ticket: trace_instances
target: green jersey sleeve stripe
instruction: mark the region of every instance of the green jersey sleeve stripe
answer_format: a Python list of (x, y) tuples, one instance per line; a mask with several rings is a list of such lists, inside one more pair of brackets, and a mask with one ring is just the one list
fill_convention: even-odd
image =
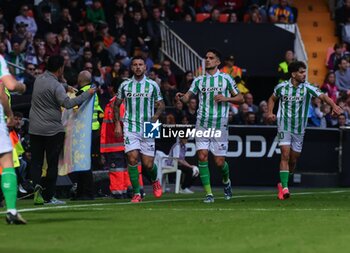
[[(223, 103), (227, 103), (225, 102), (220, 102), (218, 103), (217, 104), (217, 112), (218, 110), (217, 114), (216, 125), (216, 129), (220, 129), (221, 125), (222, 109)], [(219, 84), (223, 82), (223, 77), (220, 75), (218, 78)], [(222, 94), (222, 92), (217, 93), (220, 94)]]

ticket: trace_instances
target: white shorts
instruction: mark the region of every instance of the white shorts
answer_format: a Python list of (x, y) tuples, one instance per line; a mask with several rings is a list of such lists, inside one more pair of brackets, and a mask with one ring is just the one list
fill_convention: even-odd
[(150, 138), (143, 138), (143, 134), (141, 133), (128, 132), (124, 132), (124, 137), (125, 153), (127, 153), (133, 150), (139, 150), (141, 154), (143, 154), (149, 156), (154, 157), (155, 153), (155, 143), (154, 139)]
[(8, 129), (6, 123), (4, 119), (4, 114), (2, 105), (0, 103), (0, 143), (1, 141), (0, 148), (0, 154), (2, 154), (7, 153), (12, 151), (12, 145), (9, 135)]
[[(216, 156), (226, 156), (228, 148), (228, 133), (227, 129), (222, 129), (221, 132), (221, 137), (197, 137), (195, 138), (196, 142), (196, 150), (207, 150), (211, 151), (212, 154)], [(196, 129), (198, 129), (202, 130), (204, 129), (200, 127), (196, 127)]]
[(279, 146), (290, 146), (293, 151), (298, 152), (300, 153), (302, 150), (304, 134), (296, 134), (284, 131), (280, 131), (282, 132), (278, 132), (278, 136)]

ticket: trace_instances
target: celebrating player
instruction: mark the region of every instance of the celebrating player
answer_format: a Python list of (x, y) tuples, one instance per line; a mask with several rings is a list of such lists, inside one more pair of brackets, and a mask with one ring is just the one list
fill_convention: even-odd
[[(134, 195), (131, 202), (136, 203), (142, 201), (139, 182), (139, 173), (137, 167), (139, 156), (139, 152), (141, 152), (141, 158), (142, 168), (148, 171), (152, 180), (153, 192), (156, 198), (161, 197), (162, 193), (161, 185), (157, 179), (157, 167), (154, 163), (155, 145), (154, 139), (147, 139), (143, 138), (144, 122), (150, 121), (158, 123), (158, 119), (165, 107), (161, 93), (158, 84), (145, 77), (146, 70), (146, 66), (143, 58), (139, 57), (134, 57), (131, 62), (131, 69), (134, 75), (132, 79), (124, 81), (120, 86), (118, 90), (117, 98), (114, 109), (115, 117), (115, 131), (116, 137), (122, 136), (122, 130), (124, 134), (125, 153), (127, 154), (129, 176), (134, 191)], [(123, 130), (120, 123), (119, 108), (124, 98), (125, 102), (125, 113), (123, 123)], [(156, 103), (157, 110), (154, 114), (154, 105)]]
[[(303, 139), (308, 117), (308, 113), (311, 97), (318, 97), (332, 107), (333, 113), (339, 115), (343, 110), (338, 106), (326, 95), (322, 93), (320, 89), (312, 85), (306, 81), (306, 65), (302, 62), (298, 61), (290, 64), (289, 67), (290, 79), (279, 84), (274, 89), (274, 91), (268, 102), (268, 120), (272, 121), (277, 120), (278, 130), (278, 139), (281, 150), (280, 173), (280, 183), (278, 183), (278, 198), (281, 200), (289, 198), (290, 195), (288, 185), (289, 174), (294, 172), (294, 170), (302, 149)], [(273, 113), (275, 103), (279, 98), (279, 106), (277, 116)]]
[(231, 182), (229, 176), (229, 167), (225, 159), (228, 147), (228, 132), (227, 128), (229, 108), (229, 102), (237, 104), (243, 103), (243, 97), (239, 92), (234, 81), (230, 75), (222, 73), (217, 69), (220, 64), (220, 53), (214, 49), (210, 49), (206, 53), (205, 62), (206, 73), (196, 78), (193, 82), (189, 90), (186, 94), (180, 93), (176, 93), (176, 100), (180, 99), (183, 103), (187, 103), (192, 95), (199, 95), (199, 106), (197, 114), (196, 129), (204, 131), (211, 129), (221, 130), (221, 137), (196, 137), (196, 146), (199, 162), (200, 177), (204, 188), (207, 193), (203, 203), (214, 203), (214, 198), (210, 183), (210, 176), (208, 164), (208, 149), (213, 153), (216, 166), (221, 169), (224, 187), (224, 195), (227, 200), (232, 197), (232, 193)]
[[(8, 70), (7, 65), (3, 57), (0, 55), (0, 78), (2, 82), (0, 84), (0, 138), (1, 142), (0, 149), (0, 166), (3, 168), (2, 175), (1, 185), (4, 195), (7, 209), (6, 220), (8, 224), (26, 224), (26, 222), (16, 210), (17, 190), (17, 179), (14, 167), (12, 153), (12, 144), (8, 132), (7, 125), (13, 125), (13, 115), (10, 107), (8, 101), (7, 97), (4, 90), (4, 86), (10, 90), (15, 90), (21, 93), (25, 93), (25, 85), (16, 81), (10, 74)], [(4, 113), (7, 117), (7, 122), (5, 122)]]

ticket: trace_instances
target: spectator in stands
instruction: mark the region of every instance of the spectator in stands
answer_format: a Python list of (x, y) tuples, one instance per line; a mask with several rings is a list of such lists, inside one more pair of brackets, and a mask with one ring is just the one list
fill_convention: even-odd
[(76, 0), (69, 0), (67, 6), (69, 10), (69, 12), (72, 18), (72, 21), (77, 24), (81, 24), (79, 23), (82, 22), (83, 18), (82, 17), (82, 7), (80, 1)]
[(224, 66), (220, 71), (230, 75), (234, 79), (236, 83), (238, 88), (242, 94), (249, 92), (249, 91), (246, 86), (244, 81), (242, 79), (242, 69), (239, 67), (235, 65), (235, 58), (233, 55), (229, 55), (231, 56), (226, 57)]
[[(20, 7), (20, 15), (18, 15), (15, 19), (15, 24), (17, 24), (22, 23), (27, 24), (27, 31), (31, 33), (33, 37), (34, 37), (38, 29), (37, 26), (36, 22), (33, 18), (29, 16), (29, 9), (28, 5), (25, 4)], [(16, 29), (14, 30), (17, 30), (17, 27), (15, 27)]]
[(229, 14), (228, 24), (229, 23), (238, 23), (239, 21), (238, 22), (238, 17), (236, 12), (233, 12)]
[(338, 123), (333, 127), (338, 128), (348, 126), (346, 116), (345, 114), (340, 114), (337, 119), (338, 121)]
[(340, 43), (336, 43), (334, 46), (334, 51), (330, 56), (327, 65), (328, 69), (331, 70), (335, 71), (339, 69), (338, 63), (340, 60), (344, 55), (343, 51), (342, 46)]
[[(9, 54), (7, 60), (12, 63), (24, 68), (25, 62), (25, 57), (24, 53), (21, 52), (21, 50), (20, 46), (18, 42), (14, 42), (12, 46), (12, 50), (13, 49)], [(20, 78), (23, 72), (23, 70), (19, 68), (15, 68), (11, 66), (9, 66), (10, 73), (16, 76), (16, 78)]]
[(114, 61), (115, 60), (118, 58), (124, 67), (129, 67), (130, 61), (131, 50), (131, 46), (129, 42), (126, 34), (122, 34), (119, 38), (117, 42), (113, 42), (111, 46), (108, 49), (109, 52), (112, 60)]
[(250, 93), (246, 93), (244, 96), (245, 102), (248, 106), (248, 111), (255, 113), (258, 113), (259, 109), (254, 103), (254, 99), (252, 94)]
[(42, 10), (48, 7), (50, 8), (52, 17), (52, 22), (55, 23), (60, 18), (61, 12), (61, 5), (60, 1), (54, 0), (42, 0), (40, 4), (38, 6), (38, 13), (37, 13), (39, 18), (43, 17), (44, 14)]
[(88, 21), (90, 21), (96, 24), (101, 21), (105, 22), (106, 20), (104, 10), (102, 7), (102, 4), (100, 0), (94, 0), (92, 6), (88, 6), (87, 8), (87, 12), (86, 13)]
[(317, 97), (313, 97), (309, 108), (308, 117), (308, 126), (313, 127), (320, 127), (321, 125), (321, 119), (323, 118), (323, 114), (321, 111), (321, 100)]
[(285, 54), (285, 58), (283, 62), (280, 63), (278, 67), (278, 71), (279, 77), (280, 77), (279, 82), (283, 82), (284, 81), (289, 80), (290, 76), (288, 70), (288, 69), (289, 64), (295, 61), (294, 52), (291, 50), (287, 50)]
[(323, 115), (323, 117), (321, 119), (320, 127), (323, 128), (332, 127), (332, 123), (331, 108), (328, 104), (324, 103), (321, 106), (321, 111)]
[(109, 48), (114, 41), (114, 37), (110, 35), (109, 31), (109, 27), (108, 27), (107, 23), (100, 23), (98, 26), (98, 35), (102, 37), (104, 46), (107, 48)]
[(159, 71), (159, 78), (163, 81), (168, 81), (170, 85), (171, 85), (173, 89), (176, 89), (177, 84), (176, 82), (176, 78), (174, 74), (171, 70), (171, 62), (168, 60), (164, 60), (162, 63), (162, 67)]
[(290, 6), (288, 6), (288, 1), (286, 0), (279, 0), (279, 4), (274, 5), (270, 7), (269, 12), (270, 21), (273, 23), (287, 23), (291, 24), (295, 22), (293, 12)]
[(120, 78), (120, 72), (121, 66), (120, 62), (116, 61), (115, 61), (112, 68), (110, 72), (106, 73), (105, 79), (105, 83), (107, 87), (113, 87), (112, 84), (114, 79), (116, 79)]
[(9, 30), (9, 26), (7, 21), (6, 20), (4, 16), (3, 9), (2, 10), (0, 6), (0, 24), (3, 25), (4, 29), (4, 31), (8, 31)]
[(85, 65), (86, 62), (94, 62), (93, 53), (91, 49), (92, 48), (86, 47), (83, 50), (83, 55), (78, 58), (75, 63), (76, 68), (78, 71), (83, 69)]
[(52, 15), (50, 6), (43, 6), (42, 11), (43, 16), (42, 17), (39, 21), (38, 24), (38, 33), (42, 36), (48, 33), (52, 33), (57, 32), (57, 28), (52, 18)]
[(174, 108), (169, 111), (174, 115), (176, 123), (179, 124), (181, 124), (181, 121), (184, 114), (183, 110), (184, 108), (183, 103), (180, 101), (174, 101)]
[(189, 124), (193, 124), (194, 126), (196, 124), (198, 104), (197, 101), (197, 99), (193, 97), (189, 100), (187, 110), (185, 112), (186, 115), (188, 120)]
[(267, 102), (264, 100), (259, 103), (259, 110), (257, 114), (257, 122), (260, 124), (265, 125), (266, 121), (265, 123), (265, 116), (267, 116), (268, 110)]
[(192, 71), (186, 71), (184, 75), (181, 83), (180, 84), (179, 88), (179, 92), (181, 92), (183, 93), (188, 91), (194, 79), (194, 75)]
[(60, 53), (60, 47), (58, 39), (56, 34), (49, 32), (50, 33), (46, 34), (46, 44), (45, 52), (46, 50), (46, 55), (50, 56), (57, 55)]
[(126, 23), (124, 19), (124, 13), (120, 10), (116, 10), (113, 16), (113, 20), (112, 18), (111, 21), (108, 22), (109, 24), (110, 31), (111, 35), (115, 38), (119, 38), (121, 34), (126, 33)]
[(344, 58), (342, 58), (339, 62), (338, 64), (339, 68), (335, 73), (336, 80), (335, 82), (339, 92), (344, 92), (350, 95), (350, 91), (349, 93), (350, 87), (350, 73), (349, 62)]
[(62, 51), (61, 54), (64, 58), (64, 67), (65, 65), (64, 71), (64, 75), (67, 81), (67, 84), (71, 86), (75, 86), (77, 84), (77, 80), (78, 72), (72, 63), (71, 59), (68, 54), (69, 53), (62, 54)]
[[(54, 196), (58, 169), (58, 161), (59, 155), (63, 147), (64, 137), (64, 129), (61, 120), (61, 106), (68, 108), (72, 108), (77, 105), (90, 98), (95, 93), (95, 89), (90, 89), (77, 98), (70, 99), (67, 95), (64, 86), (67, 85), (61, 82), (65, 80), (63, 76), (64, 68), (64, 60), (62, 56), (58, 55), (49, 58), (46, 72), (35, 81), (29, 118), (30, 123), (29, 127), (32, 155), (32, 161), (31, 174), (35, 188), (34, 199), (34, 203), (41, 205), (45, 202), (52, 204), (65, 204), (65, 202), (57, 200)], [(46, 177), (41, 179), (44, 156), (45, 152), (48, 165)]]
[(97, 34), (94, 24), (91, 22), (87, 22), (85, 26), (85, 28), (82, 34), (82, 36), (85, 42), (85, 46), (88, 47), (92, 46), (94, 44)]
[(160, 87), (163, 95), (163, 99), (166, 106), (173, 106), (173, 99), (175, 96), (177, 91), (176, 88), (174, 90), (173, 86), (171, 86), (167, 80), (165, 80), (161, 82), (161, 86)]
[(12, 34), (11, 42), (12, 44), (16, 42), (17, 43), (20, 45), (20, 50), (23, 51), (26, 49), (27, 44), (27, 40), (31, 40), (33, 37), (31, 33), (27, 31), (27, 26), (29, 26), (25, 23), (21, 22), (22, 23), (18, 23), (14, 26), (16, 26), (16, 32), (15, 30)]
[(33, 87), (35, 79), (35, 72), (36, 68), (34, 64), (29, 63), (28, 65), (27, 63), (25, 70), (23, 74), (23, 82), (26, 86), (26, 90), (24, 94), (28, 94), (31, 95), (33, 91)]
[(141, 56), (145, 61), (147, 72), (146, 71), (147, 75), (151, 69), (152, 67), (153, 69), (154, 63), (151, 57), (150, 56), (149, 51), (149, 47), (145, 45), (141, 48)]
[(61, 15), (59, 19), (55, 24), (58, 30), (62, 30), (64, 27), (68, 29), (70, 34), (76, 34), (79, 32), (79, 28), (77, 24), (73, 21), (68, 7), (63, 7), (61, 13)]
[(45, 68), (45, 64), (46, 50), (45, 43), (42, 43), (42, 44), (38, 46), (37, 51), (37, 62), (38, 68), (43, 69)]
[(94, 44), (94, 50), (93, 54), (95, 57), (97, 61), (101, 61), (101, 65), (103, 66), (107, 66), (111, 65), (111, 63), (109, 53), (106, 49), (104, 43), (101, 41), (99, 41)]
[(338, 95), (338, 90), (336, 84), (336, 77), (334, 72), (333, 71), (329, 71), (326, 76), (323, 84), (321, 90), (325, 93), (336, 103)]
[(220, 20), (220, 9), (215, 7), (211, 10), (210, 14), (210, 18), (209, 16), (208, 18), (204, 20), (204, 22), (217, 23), (221, 22), (220, 21), (219, 18)]
[(150, 79), (154, 81), (160, 86), (161, 82), (161, 80), (158, 76), (158, 72), (156, 68), (151, 68), (149, 73), (148, 76)]
[(349, 23), (350, 23), (350, 0), (344, 0), (344, 5), (337, 9), (336, 8), (335, 15), (335, 19), (337, 27), (337, 34), (340, 35), (341, 35), (341, 30), (343, 26)]
[(245, 114), (244, 119), (244, 124), (247, 125), (256, 125), (257, 123), (256, 114), (253, 112), (249, 111)]
[(260, 12), (259, 6), (255, 4), (254, 4), (250, 6), (247, 13), (244, 16), (244, 22), (247, 23), (261, 23), (263, 22), (263, 18)]
[(152, 15), (151, 19), (147, 22), (147, 32), (151, 39), (150, 44), (151, 55), (156, 62), (158, 59), (159, 49), (161, 45), (161, 39), (160, 26), (161, 14), (160, 10), (158, 6), (154, 6), (152, 10)]
[(245, 116), (249, 111), (249, 106), (245, 103), (244, 103), (239, 106), (239, 108), (238, 113), (234, 115), (233, 123), (236, 124), (240, 125), (244, 124), (245, 120)]
[(135, 10), (133, 14), (133, 18), (131, 22), (128, 24), (127, 31), (128, 35), (131, 40), (132, 46), (132, 51), (137, 47), (141, 47), (146, 44), (145, 43), (145, 39), (147, 36), (147, 30), (146, 25), (143, 19), (142, 18), (141, 10)]
[(193, 8), (186, 4), (184, 0), (176, 0), (175, 4), (170, 8), (169, 17), (169, 19), (174, 20), (183, 20), (186, 14), (190, 14), (194, 21), (195, 13), (195, 12)]

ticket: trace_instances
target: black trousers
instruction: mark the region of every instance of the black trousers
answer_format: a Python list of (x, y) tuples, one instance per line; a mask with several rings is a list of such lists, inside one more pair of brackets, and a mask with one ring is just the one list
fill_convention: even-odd
[[(43, 196), (46, 201), (48, 201), (53, 197), (55, 193), (57, 177), (58, 173), (58, 164), (59, 156), (64, 144), (64, 139), (65, 133), (64, 132), (51, 136), (30, 135), (30, 143), (31, 147), (32, 159), (31, 174), (34, 186), (41, 185), (45, 189), (43, 192)], [(45, 153), (48, 166), (47, 171), (46, 177), (41, 178), (44, 158)]]
[(182, 166), (179, 166), (178, 169), (181, 170), (184, 175), (182, 178), (181, 187), (182, 189), (189, 188), (192, 186), (194, 179), (192, 176), (193, 172), (191, 168), (186, 167)]

